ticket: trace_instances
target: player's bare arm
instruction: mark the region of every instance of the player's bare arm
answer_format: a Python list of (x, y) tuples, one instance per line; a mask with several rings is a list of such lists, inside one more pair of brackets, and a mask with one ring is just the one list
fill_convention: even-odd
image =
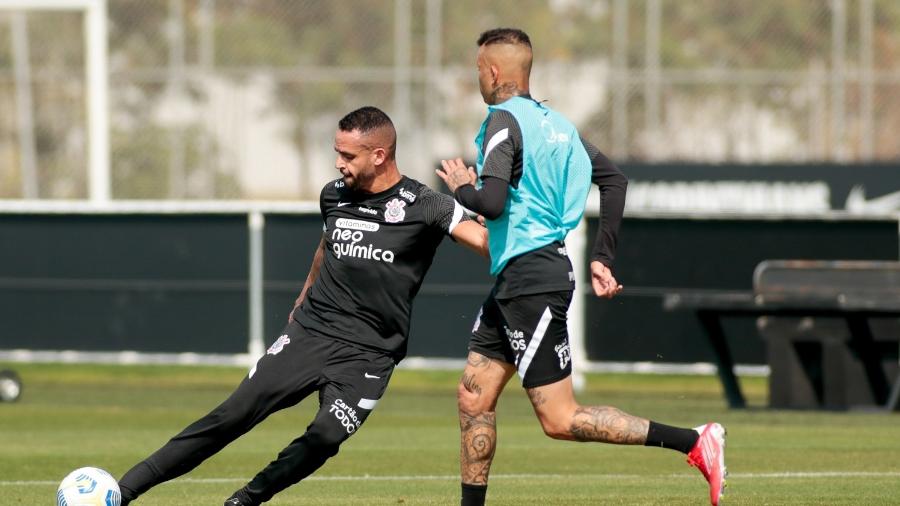
[[(303, 287), (294, 304), (294, 309), (301, 305), (309, 288), (310, 288), (317, 278), (324, 258), (325, 242), (324, 234), (315, 253), (309, 272)], [(289, 322), (291, 317), (289, 313)]]
[(484, 257), (489, 258), (488, 234), (486, 228), (481, 224), (473, 220), (460, 222), (453, 230), (450, 236), (457, 242), (471, 249)]
[(441, 160), (442, 169), (437, 169), (436, 173), (446, 184), (452, 193), (455, 193), (458, 188), (465, 185), (474, 185), (477, 178), (476, 172), (473, 167), (467, 167), (461, 159), (457, 158), (452, 160)]

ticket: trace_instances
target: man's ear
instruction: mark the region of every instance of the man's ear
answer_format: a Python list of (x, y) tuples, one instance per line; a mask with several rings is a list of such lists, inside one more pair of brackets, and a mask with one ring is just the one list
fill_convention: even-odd
[(374, 165), (381, 165), (385, 163), (387, 156), (386, 149), (381, 147), (373, 148), (372, 152), (373, 161), (372, 159)]
[(499, 83), (499, 68), (497, 65), (491, 64), (490, 67), (491, 76), (492, 82), (492, 84), (495, 88)]

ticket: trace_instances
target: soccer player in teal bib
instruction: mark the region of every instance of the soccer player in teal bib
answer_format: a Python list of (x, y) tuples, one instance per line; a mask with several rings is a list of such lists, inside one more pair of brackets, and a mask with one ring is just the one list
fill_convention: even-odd
[(514, 373), (519, 376), (545, 433), (555, 439), (664, 447), (687, 453), (688, 463), (698, 468), (708, 481), (711, 504), (719, 504), (726, 472), (724, 462), (725, 429), (718, 423), (707, 423), (693, 429), (673, 427), (628, 414), (611, 406), (580, 406), (574, 398), (566, 317), (576, 282), (564, 241), (567, 233), (581, 221), (591, 182), (599, 185), (601, 196), (601, 224), (591, 254), (592, 285), (596, 295), (609, 298), (622, 291), (611, 270), (625, 199), (626, 177), (562, 115), (532, 98), (528, 90), (533, 51), (528, 35), (518, 29), (500, 28), (482, 33), (478, 40), (477, 68), (481, 92), (489, 112), (477, 136), (477, 172), (459, 159), (443, 161), (438, 173), (462, 205), (484, 217), (488, 229), (491, 269), (496, 281), (477, 317), (470, 342), (467, 362), (458, 390), (461, 443), (462, 505), (484, 505), (490, 468), (497, 442), (495, 405), (501, 392)]

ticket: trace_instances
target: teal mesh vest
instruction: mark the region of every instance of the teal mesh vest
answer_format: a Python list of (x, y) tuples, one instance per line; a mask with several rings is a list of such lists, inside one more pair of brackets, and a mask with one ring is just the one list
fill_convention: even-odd
[[(530, 99), (514, 97), (500, 104), (489, 106), (489, 111), (504, 110), (512, 114), (517, 121), (522, 134), (523, 172), (517, 188), (510, 187), (504, 212), (497, 220), (487, 220), (492, 276), (500, 273), (510, 259), (556, 241), (563, 241), (570, 230), (576, 227), (582, 217), (591, 182), (591, 163), (575, 127), (560, 114)], [(487, 122), (486, 118), (475, 140), (478, 154), (477, 171), (481, 176), (485, 159), (484, 145)]]

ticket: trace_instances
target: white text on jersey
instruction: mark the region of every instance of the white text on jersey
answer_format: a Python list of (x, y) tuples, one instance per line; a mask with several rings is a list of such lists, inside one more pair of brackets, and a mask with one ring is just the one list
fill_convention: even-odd
[(359, 258), (393, 263), (394, 259), (394, 255), (393, 251), (376, 248), (371, 244), (364, 246), (358, 243), (363, 240), (365, 235), (362, 231), (349, 229), (335, 228), (331, 235), (333, 252), (338, 259), (345, 257)]

